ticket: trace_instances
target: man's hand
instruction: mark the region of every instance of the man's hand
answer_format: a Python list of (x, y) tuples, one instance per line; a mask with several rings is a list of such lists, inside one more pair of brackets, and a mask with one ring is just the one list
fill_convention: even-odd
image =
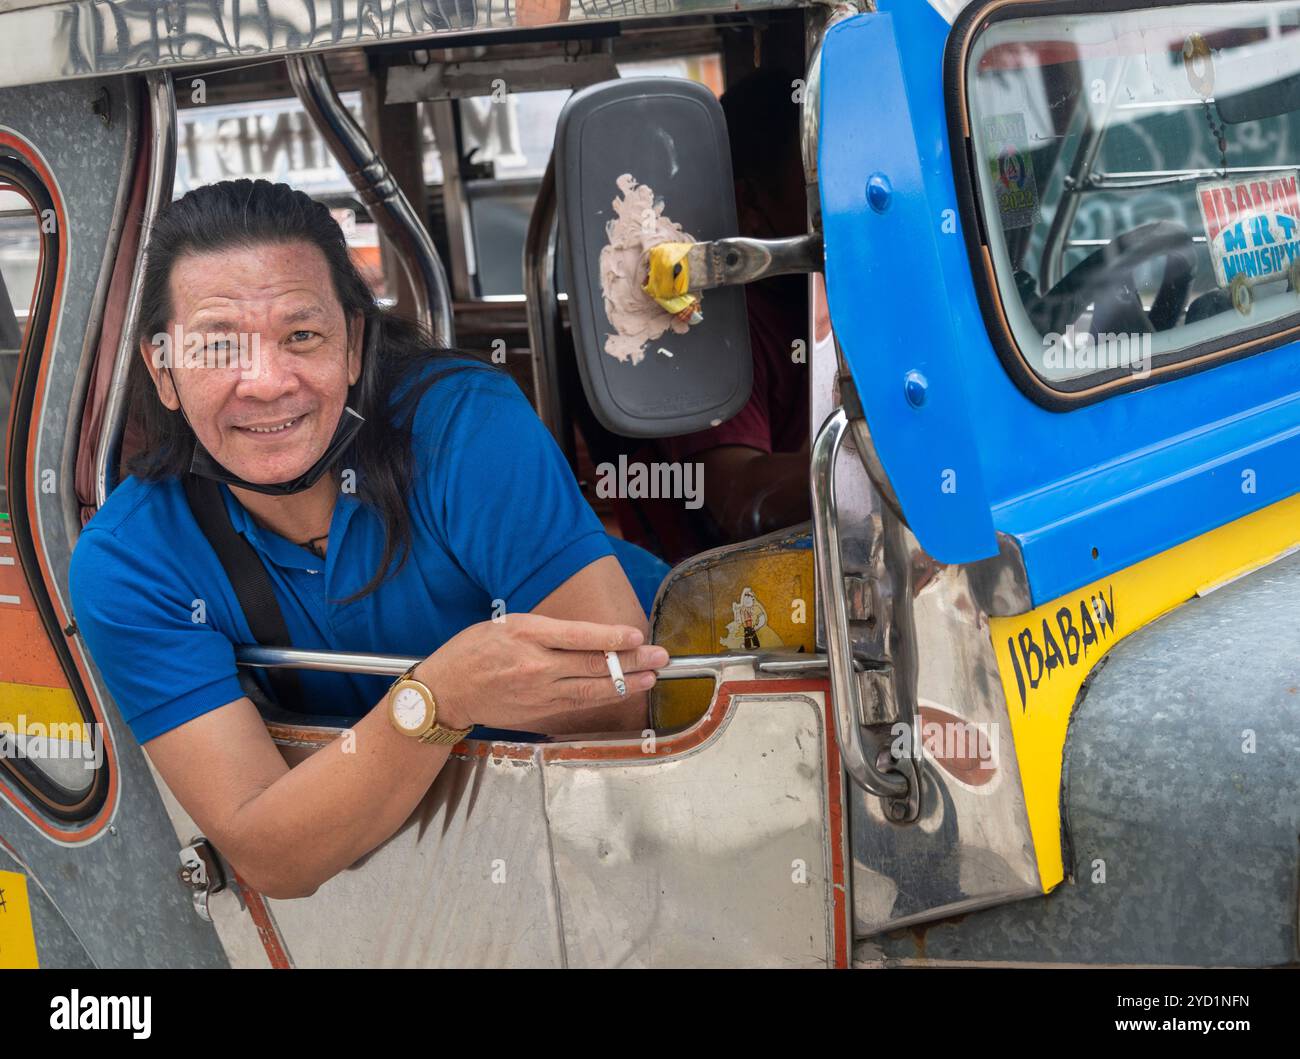
[[(649, 622), (620, 562), (612, 555), (596, 561), (571, 576), (535, 607), (533, 613), (557, 618), (582, 620), (637, 628), (644, 634), (644, 643), (650, 642)], [(557, 716), (548, 732), (555, 735), (571, 735), (583, 733), (640, 732), (649, 726), (649, 695), (645, 692), (636, 692), (629, 683), (627, 699), (605, 707)]]
[[(540, 732), (562, 730), (567, 715), (584, 730), (591, 730), (591, 711), (624, 702), (633, 695), (643, 695), (655, 682), (655, 669), (667, 664), (668, 654), (662, 647), (642, 646), (643, 633), (637, 628), (556, 619), (534, 614), (517, 614), (498, 622), (486, 621), (465, 629), (419, 665), (414, 674), (434, 691), (440, 723), (461, 729), (477, 724), (498, 728)], [(618, 650), (627, 685), (627, 696), (619, 696), (608, 670), (605, 651)]]

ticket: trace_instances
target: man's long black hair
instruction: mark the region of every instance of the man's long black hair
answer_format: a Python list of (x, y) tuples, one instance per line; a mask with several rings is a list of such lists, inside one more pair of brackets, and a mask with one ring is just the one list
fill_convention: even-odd
[[(418, 402), (433, 382), (468, 366), (448, 366), (439, 371), (422, 371), (438, 362), (475, 355), (437, 347), (431, 335), (414, 322), (380, 308), (349, 254), (344, 234), (327, 207), (285, 184), (240, 179), (197, 187), (162, 210), (148, 233), (148, 260), (142, 283), (140, 316), (127, 393), (131, 429), (140, 450), (126, 463), (128, 472), (150, 482), (188, 474), (197, 439), (182, 415), (163, 406), (138, 347), (170, 328), (170, 279), (175, 262), (186, 254), (296, 242), (313, 244), (324, 256), (349, 329), (359, 315), (368, 335), (377, 327), (379, 336), (364, 358), (354, 404), (366, 422), (335, 465), (356, 471), (356, 499), (376, 510), (385, 528), (384, 554), (371, 580), (344, 602), (354, 601), (379, 587), (395, 557), (394, 574), (408, 560), (412, 539), (407, 502), (411, 492), (415, 461), (412, 449), (412, 425)], [(491, 365), (480, 363), (473, 370), (496, 371)]]

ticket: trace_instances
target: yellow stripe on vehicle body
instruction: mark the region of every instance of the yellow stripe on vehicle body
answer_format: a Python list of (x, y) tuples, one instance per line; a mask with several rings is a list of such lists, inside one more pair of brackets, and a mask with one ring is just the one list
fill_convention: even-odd
[(1092, 583), (1019, 616), (990, 618), (990, 632), (1002, 679), (1043, 890), (1048, 891), (1063, 881), (1060, 805), (1064, 742), (1070, 715), (1086, 676), (1115, 643), (1191, 598), (1272, 561), (1300, 544), (1300, 498), (1298, 494)]
[(35, 969), (39, 966), (27, 887), (27, 879), (22, 873), (4, 870), (0, 870), (0, 969)]
[[(89, 741), (90, 733), (74, 696), (68, 688), (49, 687), (0, 681), (0, 724), (20, 735), (46, 735), (52, 730), (57, 734)], [(30, 733), (27, 726), (41, 725)]]

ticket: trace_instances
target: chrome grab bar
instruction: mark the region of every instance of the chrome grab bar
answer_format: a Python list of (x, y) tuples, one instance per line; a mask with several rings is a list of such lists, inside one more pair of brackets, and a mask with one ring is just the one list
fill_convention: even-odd
[(148, 258), (149, 233), (161, 208), (171, 202), (174, 178), (177, 136), (175, 99), (172, 79), (167, 73), (153, 72), (146, 76), (150, 109), (151, 139), (145, 199), (132, 276), (96, 450), (95, 471), (95, 504), (100, 509), (117, 483), (117, 472), (127, 412), (126, 390), (130, 364), (139, 354), (136, 342), (143, 280)]
[(819, 602), (826, 632), (832, 701), (831, 708), (841, 759), (851, 779), (869, 794), (888, 799), (904, 798), (910, 793), (907, 778), (899, 773), (882, 773), (866, 751), (861, 728), (861, 694), (854, 663), (847, 619), (847, 600), (840, 547), (834, 471), (837, 457), (850, 421), (842, 406), (829, 415), (813, 442), (811, 458), (811, 484), (814, 530), (814, 552)]
[(364, 204), (371, 210), (378, 226), (393, 245), (410, 280), (419, 321), (429, 327), (438, 345), (448, 348), (454, 346), (454, 328), (450, 290), (443, 266), (429, 233), (368, 138), (334, 91), (323, 57), (318, 54), (288, 56), (285, 61), (290, 83), (307, 113)]
[[(397, 677), (423, 658), (419, 657), (247, 645), (237, 645), (235, 651), (238, 665), (260, 668), (288, 668), (371, 674)], [(828, 659), (819, 653), (765, 652), (670, 657), (669, 664), (658, 671), (659, 679), (721, 678), (724, 669), (751, 663), (760, 672), (778, 674), (793, 672), (825, 671)]]

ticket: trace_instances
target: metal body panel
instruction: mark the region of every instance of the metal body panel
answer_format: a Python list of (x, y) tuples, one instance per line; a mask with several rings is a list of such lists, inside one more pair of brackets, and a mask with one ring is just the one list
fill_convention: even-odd
[[(993, 348), (978, 302), (958, 202), (951, 154), (965, 145), (950, 142), (942, 70), (950, 26), (932, 6), (912, 0), (879, 0), (880, 13), (848, 19), (828, 31), (822, 57), (819, 173), (827, 256), (827, 282), (835, 327), (853, 372), (877, 449), (910, 525), (927, 551), (944, 562), (968, 562), (995, 554), (994, 530), (1017, 538), (1034, 600), (1037, 605), (1300, 491), (1300, 356), (1295, 342), (1063, 413), (1035, 404), (1016, 387)], [(885, 175), (893, 190), (882, 213), (868, 203), (867, 182), (876, 172)], [(919, 407), (905, 395), (905, 380), (915, 370), (926, 378)], [(862, 107), (862, 69), (872, 70), (872, 107)], [(1253, 471), (1254, 490), (1242, 489), (1244, 470)]]
[(589, 26), (593, 24), (803, 6), (779, 0), (629, 0), (592, 6), (564, 3), (529, 5), (522, 15), (513, 4), (459, 0), (431, 3), (413, 0), (272, 0), (254, 5), (228, 0), (72, 0), (0, 11), (0, 87), (149, 69), (254, 60), (294, 53), (319, 52), (363, 45), (424, 41), (438, 48), (472, 38), (555, 25)]
[(1064, 789), (1067, 862), (1073, 877), (1045, 898), (873, 940), (858, 948), (863, 962), (905, 960), (1242, 966), (1300, 963), (1297, 921), (1300, 914), (1300, 675), (1296, 652), (1295, 617), (1300, 610), (1300, 554), (1293, 554), (1177, 609), (1117, 644), (1076, 705), (1066, 745)]
[[(105, 767), (115, 770), (113, 800), (94, 821), (70, 830), (36, 822), (0, 797), (0, 835), (43, 885), (45, 895), (74, 929), (86, 956), (97, 966), (221, 966), (227, 962), (213, 930), (195, 916), (187, 895), (176, 881), (176, 847), (170, 825), (142, 753), (101, 686), (98, 697), (106, 706)], [(56, 328), (40, 397), (34, 463), (41, 468), (67, 467), (78, 439), (76, 397), (84, 387), (83, 349), (106, 252), (121, 220), (113, 213), (131, 165), (126, 107), (135, 105), (129, 82), (119, 80), (0, 91), (0, 124), (36, 143), (54, 178), (68, 214), (67, 253), (61, 298), (52, 326)], [(68, 539), (64, 491), (74, 488), (70, 476), (55, 492), (35, 491), (34, 527), (63, 609), (72, 541)], [(38, 929), (37, 950), (42, 966), (83, 965), (83, 959), (55, 938), (48, 950)], [(112, 121), (107, 125), (90, 109), (102, 90), (107, 92)]]
[(557, 761), (546, 764), (547, 805), (569, 967), (772, 967), (827, 966), (833, 957), (831, 836), (828, 830), (824, 695), (747, 695), (735, 699), (718, 729), (700, 747), (669, 759), (610, 762)]
[[(847, 904), (843, 873), (842, 781), (826, 723), (824, 682), (753, 679), (753, 668), (738, 663), (731, 672), (746, 679), (722, 685), (710, 712), (693, 727), (653, 741), (516, 744), (470, 742), (459, 746), (417, 809), (393, 837), (305, 898), (274, 901), (235, 887), (213, 895), (208, 905), (234, 966), (266, 966), (267, 960), (297, 967), (827, 966), (847, 963)], [(181, 841), (190, 841), (192, 821), (169, 799)], [(331, 736), (319, 729), (306, 746)], [(259, 932), (264, 952), (251, 947)], [(253, 923), (264, 907), (267, 921)]]
[(563, 965), (543, 805), (542, 769), (527, 750), (524, 757), (452, 756), (415, 812), (392, 838), (320, 887), (310, 898), (266, 901), (295, 967), (554, 967)]
[[(846, 787), (850, 831), (854, 937), (863, 937), (907, 923), (1039, 895), (1041, 890), (1014, 744), (1010, 736), (1005, 700), (988, 629), (988, 612), (1022, 608), (1027, 602), (1018, 552), (1012, 543), (1001, 539), (999, 556), (980, 564), (947, 567), (932, 559), (884, 501), (865, 470), (858, 433), (846, 438), (835, 464), (845, 570), (871, 579), (882, 610), (870, 627), (860, 620), (851, 624), (854, 657), (887, 657), (891, 662), (897, 715), (871, 729), (878, 750), (890, 750), (895, 722), (946, 725), (980, 725), (997, 735), (995, 768), (962, 777), (957, 761), (918, 760), (921, 787), (918, 819), (901, 826), (886, 817), (885, 803), (853, 784)], [(826, 290), (816, 279), (810, 285), (812, 424), (822, 424), (834, 409), (838, 360), (835, 335), (826, 316)], [(825, 640), (821, 613), (825, 600), (818, 600), (819, 641)]]
[[(882, 802), (850, 787), (855, 936), (1041, 894), (1040, 880), (1006, 703), (984, 612), (970, 567), (940, 565), (924, 553), (914, 537), (886, 511), (886, 554), (902, 603), (895, 612), (899, 632), (896, 662), (900, 697), (915, 695), (909, 711), (923, 741), (921, 813), (916, 823), (901, 827), (887, 819)], [(980, 749), (979, 739), (986, 739), (987, 757), (972, 759), (970, 751)]]
[(12, 871), (22, 873), (26, 878), (27, 900), (40, 966), (76, 969), (89, 969), (95, 966), (85, 948), (77, 937), (77, 933), (58, 909), (39, 877), (28, 866), (17, 858), (0, 843), (0, 871)]

